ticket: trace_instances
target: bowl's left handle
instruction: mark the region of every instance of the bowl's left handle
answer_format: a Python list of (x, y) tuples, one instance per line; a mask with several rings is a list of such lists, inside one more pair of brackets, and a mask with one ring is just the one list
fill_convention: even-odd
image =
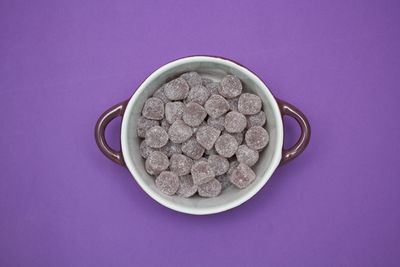
[(126, 166), (123, 158), (122, 151), (116, 151), (109, 146), (106, 141), (105, 134), (105, 130), (108, 124), (115, 118), (119, 116), (123, 116), (125, 111), (126, 106), (129, 101), (124, 101), (120, 103), (113, 106), (104, 112), (99, 118), (96, 124), (95, 129), (95, 138), (97, 145), (102, 153), (108, 158), (114, 162), (122, 166)]

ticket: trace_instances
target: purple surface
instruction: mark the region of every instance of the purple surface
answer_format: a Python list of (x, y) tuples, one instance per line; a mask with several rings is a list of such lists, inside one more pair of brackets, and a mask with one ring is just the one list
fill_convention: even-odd
[[(0, 186), (0, 266), (319, 266), (399, 266), (400, 253), (400, 126), (397, 113), (400, 96), (400, 22), (398, 1), (247, 1), (198, 2), (159, 1), (4, 1), (0, 1), (0, 74), (1, 173)], [(253, 70), (265, 80), (275, 94), (299, 107), (309, 117), (313, 132), (310, 146), (300, 158), (278, 170), (258, 195), (238, 208), (215, 216), (197, 217), (176, 213), (157, 204), (140, 189), (128, 171), (106, 159), (97, 149), (93, 136), (94, 122), (105, 109), (131, 95), (140, 82), (161, 65), (176, 58), (194, 54), (214, 54), (234, 59)], [(118, 147), (119, 121), (115, 121), (107, 133), (112, 145)], [(286, 127), (289, 138), (293, 141), (298, 131), (294, 123)]]

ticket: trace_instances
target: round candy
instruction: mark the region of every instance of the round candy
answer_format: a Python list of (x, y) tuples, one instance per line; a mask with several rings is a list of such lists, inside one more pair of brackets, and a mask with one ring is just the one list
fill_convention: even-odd
[(210, 96), (210, 97), (206, 102), (204, 106), (209, 116), (213, 118), (217, 118), (221, 116), (226, 113), (229, 109), (229, 104), (226, 99), (219, 95), (215, 94)]
[(221, 175), (227, 172), (229, 168), (229, 163), (227, 159), (221, 156), (217, 155), (212, 155), (208, 157), (208, 162), (213, 170), (216, 176)]
[(212, 127), (208, 126), (200, 126), (196, 133), (196, 139), (200, 145), (202, 145), (206, 150), (210, 150), (214, 145), (221, 132), (221, 131)]
[(214, 178), (216, 179), (221, 183), (222, 189), (223, 190), (224, 190), (232, 185), (231, 181), (230, 183), (229, 175), (225, 174), (217, 176)]
[(249, 148), (248, 146), (244, 145), (240, 145), (237, 150), (236, 152), (236, 156), (237, 160), (241, 163), (243, 163), (250, 167), (251, 167), (254, 165), (255, 165), (259, 158), (259, 152), (255, 150)]
[(186, 106), (184, 110), (183, 116), (182, 118), (185, 123), (190, 126), (195, 127), (200, 125), (204, 120), (207, 115), (207, 113), (203, 107), (197, 103), (193, 102), (189, 102)]
[(197, 86), (202, 85), (202, 79), (200, 75), (196, 72), (189, 72), (181, 75), (181, 78), (185, 79), (191, 88)]
[(248, 147), (254, 150), (259, 150), (267, 146), (267, 145), (269, 141), (269, 135), (267, 131), (263, 128), (260, 126), (256, 126), (249, 128), (245, 135), (245, 140)]
[(202, 161), (198, 161), (200, 162), (197, 162), (192, 165), (191, 172), (194, 184), (198, 185), (203, 184), (211, 180), (215, 177), (215, 175), (211, 167), (208, 162)]
[(227, 100), (229, 104), (231, 112), (232, 111), (238, 111), (238, 103), (239, 97), (235, 97), (237, 98), (229, 99)]
[(147, 99), (144, 106), (142, 110), (142, 115), (148, 119), (157, 120), (162, 120), (164, 117), (164, 104), (161, 99), (153, 97)]
[(217, 82), (212, 82), (210, 83), (205, 85), (205, 86), (209, 91), (211, 95), (215, 94), (219, 94), (219, 92), (220, 84)]
[(169, 138), (172, 142), (177, 143), (182, 143), (189, 139), (192, 135), (193, 132), (191, 127), (187, 125), (181, 120), (176, 120), (170, 127), (168, 131)]
[(254, 126), (264, 126), (264, 125), (266, 122), (266, 115), (264, 111), (260, 111), (260, 112), (254, 115), (251, 115), (247, 117), (247, 128), (250, 128)]
[(246, 117), (242, 114), (236, 111), (231, 111), (225, 115), (224, 127), (228, 133), (239, 133), (243, 131), (246, 127), (247, 123)]
[(160, 126), (154, 126), (147, 131), (145, 137), (146, 144), (150, 147), (155, 148), (160, 148), (164, 146), (168, 141), (168, 135), (166, 131)]
[(157, 188), (163, 193), (167, 195), (171, 195), (175, 194), (178, 190), (180, 185), (180, 181), (178, 176), (174, 173), (169, 171), (164, 171), (160, 173), (160, 175), (156, 178), (155, 183)]
[(221, 131), (223, 131), (224, 130), (225, 116), (221, 116), (217, 118), (208, 117), (207, 122), (208, 125), (217, 129)]
[(181, 100), (187, 97), (189, 90), (189, 85), (186, 81), (186, 80), (180, 77), (178, 78), (173, 80), (166, 84), (164, 88), (164, 93), (168, 99), (173, 101), (177, 100)]
[(238, 144), (236, 140), (232, 135), (228, 134), (224, 134), (220, 136), (215, 143), (215, 148), (218, 154), (224, 157), (228, 158), (234, 155), (238, 147)]
[(215, 197), (219, 195), (221, 193), (222, 187), (221, 183), (216, 179), (213, 179), (208, 182), (200, 185), (198, 187), (198, 192), (200, 196), (205, 197)]
[(164, 89), (165, 85), (164, 85), (158, 89), (154, 92), (153, 97), (161, 99), (164, 103), (168, 103), (170, 100), (165, 96)]
[(177, 119), (181, 119), (182, 118), (185, 106), (182, 102), (177, 101), (175, 102), (169, 102), (165, 104), (165, 115), (167, 122), (171, 124), (175, 122)]
[(254, 94), (247, 93), (243, 93), (239, 98), (238, 104), (238, 108), (239, 112), (245, 115), (252, 115), (256, 114), (261, 111), (262, 106), (262, 102), (260, 97)]
[(146, 132), (146, 131), (155, 126), (159, 126), (160, 124), (160, 122), (156, 120), (151, 120), (142, 116), (140, 117), (139, 118), (137, 124), (137, 133), (138, 137), (145, 138)]
[(167, 144), (160, 149), (160, 151), (167, 155), (167, 157), (171, 157), (172, 155), (176, 153), (176, 154), (180, 154), (182, 153), (181, 148), (181, 144), (179, 144), (172, 142), (168, 142)]
[(175, 193), (179, 196), (187, 198), (192, 196), (197, 192), (198, 186), (193, 183), (193, 180), (191, 175), (190, 174), (188, 175), (181, 176), (179, 177), (180, 181), (180, 185), (178, 191)]
[(186, 156), (181, 154), (173, 154), (170, 159), (170, 170), (172, 171), (179, 176), (185, 175), (190, 173), (192, 164), (193, 164), (193, 160)]
[(198, 143), (196, 139), (192, 137), (188, 140), (184, 142), (181, 148), (183, 153), (189, 157), (195, 160), (200, 159), (204, 153), (205, 149)]
[(169, 164), (169, 161), (167, 156), (163, 153), (158, 151), (153, 151), (155, 152), (151, 152), (145, 162), (145, 168), (148, 173), (152, 175), (157, 175), (168, 168)]
[(227, 75), (221, 80), (219, 89), (219, 93), (223, 96), (227, 98), (234, 98), (240, 95), (242, 91), (242, 86), (241, 82), (239, 78), (233, 75)]
[(151, 154), (149, 153), (153, 152), (158, 150), (154, 148), (152, 148), (147, 145), (145, 140), (143, 140), (140, 144), (139, 151), (141, 156), (146, 159)]
[(209, 93), (208, 89), (201, 85), (200, 86), (196, 86), (191, 88), (189, 92), (188, 97), (185, 99), (189, 102), (193, 102), (197, 103), (201, 105), (205, 105), (204, 104), (210, 96), (210, 91)]
[(240, 163), (235, 169), (230, 176), (230, 180), (232, 184), (233, 184), (240, 189), (246, 188), (248, 186), (255, 180), (256, 176), (254, 172), (250, 167), (243, 163)]
[(205, 86), (208, 84), (212, 83), (214, 81), (212, 79), (206, 78), (202, 78), (202, 85)]

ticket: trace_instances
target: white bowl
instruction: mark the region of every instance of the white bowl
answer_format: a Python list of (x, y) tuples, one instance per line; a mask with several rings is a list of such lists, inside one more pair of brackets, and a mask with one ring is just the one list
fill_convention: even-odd
[[(304, 150), (310, 140), (310, 126), (305, 116), (296, 108), (286, 102), (276, 99), (261, 79), (248, 69), (230, 60), (224, 58), (208, 56), (192, 56), (173, 61), (161, 67), (151, 74), (140, 86), (130, 99), (114, 106), (103, 113), (96, 124), (95, 135), (97, 143), (101, 151), (109, 158), (115, 162), (127, 167), (141, 188), (150, 196), (159, 203), (173, 210), (189, 214), (202, 215), (222, 212), (238, 206), (254, 196), (266, 183), (279, 165), (295, 158)], [(202, 76), (217, 81), (227, 74), (233, 74), (240, 78), (245, 91), (257, 94), (263, 100), (263, 109), (267, 116), (267, 124), (266, 128), (270, 136), (268, 147), (260, 153), (260, 158), (254, 168), (257, 178), (249, 187), (240, 190), (232, 186), (221, 193), (217, 198), (203, 198), (199, 197), (185, 198), (174, 196), (168, 196), (162, 193), (155, 187), (154, 178), (147, 173), (144, 167), (144, 160), (140, 155), (139, 150), (140, 140), (137, 135), (137, 121), (140, 115), (144, 103), (161, 85), (182, 74), (191, 71), (196, 71)], [(291, 148), (283, 151), (283, 143), (284, 133), (282, 115), (288, 115), (294, 117), (301, 127), (302, 132), (298, 142)], [(121, 139), (122, 151), (115, 151), (108, 146), (105, 140), (104, 131), (109, 122), (117, 116), (122, 116)]]

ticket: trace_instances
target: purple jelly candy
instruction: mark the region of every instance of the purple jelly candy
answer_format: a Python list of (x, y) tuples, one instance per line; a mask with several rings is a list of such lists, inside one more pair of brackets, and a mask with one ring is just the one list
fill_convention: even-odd
[(261, 111), (260, 112), (254, 115), (251, 115), (247, 117), (247, 128), (250, 128), (256, 126), (264, 126), (266, 122), (266, 116), (265, 112)]
[(210, 150), (214, 145), (214, 144), (218, 138), (221, 132), (221, 131), (212, 127), (208, 126), (202, 126), (197, 130), (196, 135), (196, 139), (200, 145), (202, 145), (206, 150)]
[(200, 196), (205, 197), (215, 197), (219, 195), (221, 193), (222, 187), (221, 183), (216, 179), (213, 179), (209, 181), (209, 182), (198, 185), (198, 192)]
[(169, 102), (165, 104), (165, 115), (167, 122), (171, 124), (175, 122), (177, 119), (181, 119), (182, 118), (185, 107), (185, 105), (181, 102), (177, 101), (175, 102)]
[(145, 139), (146, 143), (149, 147), (156, 148), (160, 148), (167, 144), (169, 138), (167, 132), (160, 126), (155, 126), (151, 128), (146, 132), (146, 134)]
[(260, 126), (255, 126), (248, 129), (248, 130), (245, 135), (245, 140), (248, 147), (254, 150), (258, 150), (262, 149), (267, 146), (267, 145), (269, 141), (269, 135), (267, 131), (263, 128)]
[(254, 165), (255, 165), (259, 158), (259, 152), (255, 150), (249, 148), (248, 146), (244, 145), (240, 145), (237, 150), (236, 152), (236, 156), (237, 160), (241, 163), (243, 163), (250, 167), (251, 167)]
[(200, 159), (204, 153), (205, 149), (198, 143), (196, 139), (192, 137), (193, 138), (191, 138), (183, 143), (181, 148), (183, 153), (184, 154), (191, 158), (195, 160)]
[(219, 93), (223, 96), (227, 98), (234, 98), (240, 95), (242, 91), (242, 86), (241, 82), (239, 78), (233, 75), (227, 75), (221, 80), (219, 89)]
[(202, 79), (200, 75), (196, 72), (189, 72), (181, 75), (181, 78), (185, 79), (191, 88), (197, 86), (202, 85)]
[(205, 103), (204, 107), (210, 117), (215, 118), (217, 118), (221, 116), (226, 113), (229, 109), (229, 104), (226, 99), (219, 95), (211, 95), (209, 99)]
[(213, 170), (216, 176), (221, 175), (227, 172), (229, 168), (229, 163), (227, 159), (219, 155), (212, 155), (208, 157), (208, 162)]
[(185, 99), (189, 102), (194, 102), (199, 104), (200, 105), (204, 105), (204, 104), (210, 96), (210, 91), (209, 93), (208, 89), (203, 86), (199, 85), (201, 86), (196, 86), (191, 88), (189, 92), (188, 97)]
[(164, 88), (164, 93), (165, 95), (168, 99), (173, 101), (185, 99), (187, 97), (189, 90), (189, 85), (184, 78), (177, 78), (167, 83)]
[(137, 124), (137, 133), (138, 137), (145, 138), (146, 132), (146, 131), (155, 126), (159, 126), (160, 124), (160, 122), (156, 120), (151, 120), (142, 116), (140, 117), (139, 118)]
[(189, 139), (192, 135), (193, 132), (191, 127), (187, 125), (181, 120), (176, 120), (170, 127), (168, 132), (169, 138), (172, 142), (177, 143), (182, 143)]
[(261, 99), (258, 95), (247, 93), (243, 93), (239, 98), (238, 104), (238, 108), (239, 112), (245, 115), (252, 115), (256, 114), (261, 111), (262, 105)]
[(178, 176), (174, 173), (170, 171), (162, 171), (158, 176), (155, 181), (156, 187), (163, 193), (167, 195), (171, 195), (175, 194), (178, 190), (180, 185), (180, 181)]
[(200, 162), (197, 162), (192, 165), (191, 172), (194, 184), (199, 185), (207, 182), (211, 180), (215, 177), (215, 175), (211, 167), (208, 162), (202, 161), (198, 161)]
[(187, 198), (192, 196), (197, 192), (198, 186), (193, 183), (193, 179), (191, 175), (189, 174), (187, 175), (181, 176), (179, 177), (180, 181), (180, 185), (178, 191), (175, 193), (179, 196)]
[(247, 187), (255, 180), (256, 176), (254, 172), (250, 167), (243, 163), (240, 163), (235, 169), (230, 176), (230, 180), (232, 184), (233, 184), (240, 189), (246, 188)]
[(207, 113), (204, 108), (200, 105), (196, 103), (192, 102), (191, 102), (186, 105), (186, 106), (184, 110), (183, 116), (182, 118), (185, 123), (190, 126), (195, 127), (200, 125), (204, 120), (207, 115)]
[(164, 117), (164, 104), (161, 99), (153, 97), (147, 99), (144, 106), (142, 110), (142, 115), (148, 119), (157, 120), (162, 120)]
[(232, 135), (228, 134), (224, 134), (220, 136), (215, 143), (215, 148), (218, 154), (224, 157), (228, 158), (234, 155), (238, 147), (238, 144), (236, 140)]
[(167, 156), (163, 153), (158, 151), (153, 151), (155, 152), (151, 152), (145, 162), (145, 168), (148, 173), (152, 175), (157, 175), (168, 168), (169, 164), (169, 161)]
[(185, 175), (190, 173), (193, 162), (194, 161), (190, 158), (184, 155), (180, 154), (173, 154), (170, 159), (170, 170), (172, 171), (179, 176)]
[(227, 132), (232, 133), (239, 133), (243, 131), (246, 127), (247, 123), (246, 117), (242, 114), (236, 111), (231, 111), (225, 115), (224, 127)]

